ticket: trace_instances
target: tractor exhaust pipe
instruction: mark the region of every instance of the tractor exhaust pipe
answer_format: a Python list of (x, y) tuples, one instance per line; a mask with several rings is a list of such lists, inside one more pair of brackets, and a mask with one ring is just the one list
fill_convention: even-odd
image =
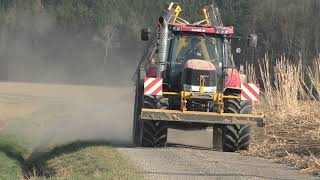
[(160, 33), (158, 49), (158, 57), (156, 62), (157, 68), (157, 77), (162, 77), (162, 72), (166, 70), (167, 56), (168, 38), (168, 24), (166, 20), (162, 17), (160, 17), (159, 20), (160, 25), (161, 25), (160, 29)]

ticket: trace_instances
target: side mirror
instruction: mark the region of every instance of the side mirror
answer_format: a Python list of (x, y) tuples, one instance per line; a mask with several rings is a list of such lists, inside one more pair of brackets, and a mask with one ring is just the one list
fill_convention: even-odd
[(144, 41), (148, 41), (150, 38), (151, 31), (150, 28), (143, 28), (141, 31), (141, 40)]
[(256, 48), (257, 47), (258, 37), (256, 34), (250, 34), (248, 38), (248, 43), (249, 47)]

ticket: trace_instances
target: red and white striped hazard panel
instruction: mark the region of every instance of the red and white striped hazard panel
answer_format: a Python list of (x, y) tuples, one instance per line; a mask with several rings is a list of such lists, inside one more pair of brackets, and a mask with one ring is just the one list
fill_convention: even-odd
[(162, 78), (150, 78), (146, 77), (148, 78), (144, 78), (144, 94), (147, 95), (162, 95), (162, 85), (163, 81)]
[(259, 84), (243, 83), (241, 85), (241, 100), (255, 101), (259, 101), (260, 97), (259, 96), (260, 86)]

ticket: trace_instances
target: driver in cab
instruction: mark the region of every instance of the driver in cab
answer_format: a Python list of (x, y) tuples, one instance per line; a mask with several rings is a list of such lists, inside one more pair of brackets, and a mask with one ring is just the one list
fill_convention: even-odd
[(186, 59), (186, 60), (193, 59), (203, 59), (203, 55), (200, 50), (200, 45), (201, 39), (199, 38), (193, 38), (191, 41), (191, 48), (187, 51), (185, 55)]

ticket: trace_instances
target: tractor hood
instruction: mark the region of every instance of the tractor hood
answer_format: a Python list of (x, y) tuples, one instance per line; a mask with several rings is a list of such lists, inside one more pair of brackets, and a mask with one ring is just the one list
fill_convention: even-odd
[(214, 65), (210, 62), (202, 60), (195, 59), (191, 59), (186, 62), (185, 67), (186, 68), (197, 70), (211, 71), (215, 71), (216, 69)]
[(184, 91), (195, 92), (199, 92), (200, 88), (200, 80), (202, 77), (205, 81), (204, 82), (204, 91), (208, 93), (215, 93), (217, 89), (217, 74), (215, 66), (210, 62), (202, 60), (193, 59), (186, 61), (185, 65), (182, 78), (183, 88)]

